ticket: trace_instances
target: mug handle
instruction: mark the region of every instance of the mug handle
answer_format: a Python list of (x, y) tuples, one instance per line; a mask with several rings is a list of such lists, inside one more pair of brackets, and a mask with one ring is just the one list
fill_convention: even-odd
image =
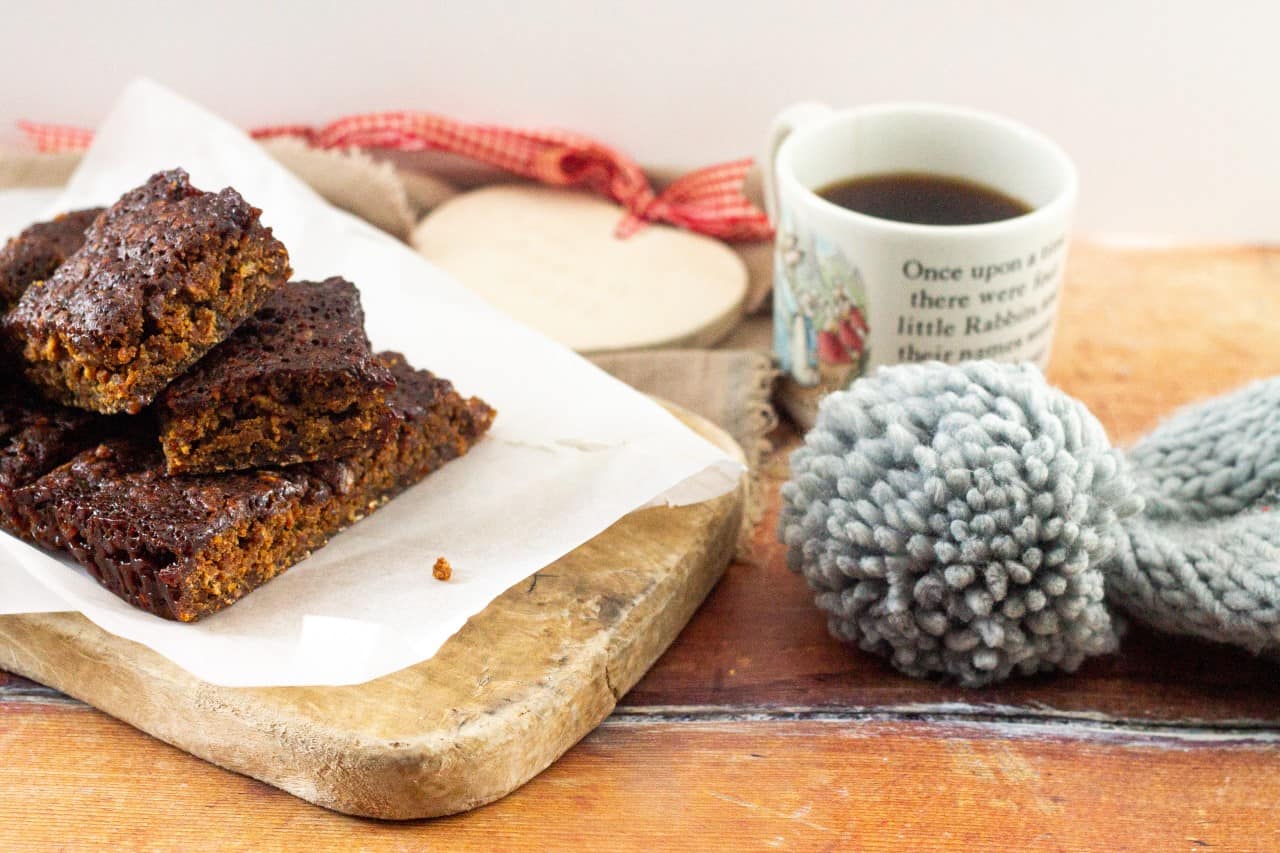
[(774, 119), (769, 129), (764, 156), (762, 160), (762, 174), (766, 212), (771, 222), (776, 226), (778, 222), (778, 196), (776, 162), (776, 155), (781, 145), (792, 132), (802, 126), (829, 116), (833, 111), (831, 107), (817, 102), (801, 102), (786, 108)]

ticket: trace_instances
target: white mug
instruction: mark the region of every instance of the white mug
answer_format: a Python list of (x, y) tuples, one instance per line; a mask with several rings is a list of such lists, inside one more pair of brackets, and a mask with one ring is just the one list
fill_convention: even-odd
[[(840, 111), (818, 104), (798, 104), (782, 112), (773, 123), (764, 162), (766, 206), (777, 231), (775, 255), (774, 347), (783, 370), (800, 392), (789, 396), (793, 412), (802, 423), (811, 423), (818, 399), (881, 364), (930, 360), (953, 362), (980, 359), (1034, 362), (1043, 369), (1048, 360), (1077, 185), (1075, 168), (1064, 152), (1048, 138), (1009, 119), (971, 110), (927, 104), (887, 104)], [(976, 182), (1023, 202), (1031, 211), (1012, 218), (975, 225), (923, 225), (878, 218), (841, 207), (816, 191), (849, 178), (895, 173), (924, 173)]]

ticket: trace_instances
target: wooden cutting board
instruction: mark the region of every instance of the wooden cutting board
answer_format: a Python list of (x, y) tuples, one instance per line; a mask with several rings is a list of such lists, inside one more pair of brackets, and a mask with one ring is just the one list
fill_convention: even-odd
[[(167, 742), (218, 765), (259, 779), (318, 805), (356, 815), (392, 819), (427, 817), (463, 811), (502, 797), (540, 772), (603, 720), (677, 635), (729, 564), (741, 521), (745, 485), (701, 505), (641, 510), (622, 519), (594, 539), (510, 589), (472, 619), (428, 661), (366, 684), (345, 687), (236, 689), (203, 683), (148, 648), (106, 633), (76, 613), (0, 617), (0, 666), (76, 697)], [(673, 408), (673, 412), (698, 433), (741, 458), (741, 451), (728, 435), (700, 417)]]

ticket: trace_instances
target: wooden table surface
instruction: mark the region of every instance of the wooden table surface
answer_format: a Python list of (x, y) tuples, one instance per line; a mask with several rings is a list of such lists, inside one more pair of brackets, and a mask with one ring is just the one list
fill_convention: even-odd
[[(380, 823), (332, 814), (249, 779), (217, 769), (46, 688), (0, 673), (0, 848), (68, 848), (377, 849), (556, 847), (635, 849), (677, 847), (900, 850), (930, 849), (1259, 850), (1280, 849), (1280, 668), (1229, 649), (1133, 629), (1117, 656), (1091, 661), (1076, 675), (1034, 678), (980, 691), (911, 680), (830, 639), (802, 581), (787, 571), (772, 532), (786, 449), (797, 439), (783, 427), (768, 474), (771, 509), (756, 532), (752, 558), (733, 565), (676, 643), (601, 727), (534, 781), (504, 800), (466, 815), (415, 824)], [(1280, 249), (1121, 250), (1074, 246), (1050, 378), (1089, 404), (1118, 443), (1134, 439), (1177, 405), (1280, 371)]]

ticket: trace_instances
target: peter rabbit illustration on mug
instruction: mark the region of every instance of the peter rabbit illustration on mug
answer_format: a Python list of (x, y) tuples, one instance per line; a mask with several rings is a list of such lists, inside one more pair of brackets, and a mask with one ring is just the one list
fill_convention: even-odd
[(1047, 364), (1076, 189), (1075, 170), (1067, 156), (1051, 140), (1013, 121), (981, 112), (934, 105), (882, 105), (838, 112), (820, 104), (801, 104), (784, 111), (774, 122), (765, 157), (765, 201), (777, 231), (774, 268), (774, 350), (793, 392), (783, 398), (802, 425), (811, 424), (819, 400), (877, 366), (906, 361), (962, 361), (982, 358)]
[(806, 386), (821, 385), (833, 388), (844, 387), (861, 373), (867, 357), (867, 326), (864, 308), (866, 297), (861, 275), (840, 250), (820, 238), (783, 228), (778, 234), (779, 245), (775, 257), (775, 348), (784, 371)]

